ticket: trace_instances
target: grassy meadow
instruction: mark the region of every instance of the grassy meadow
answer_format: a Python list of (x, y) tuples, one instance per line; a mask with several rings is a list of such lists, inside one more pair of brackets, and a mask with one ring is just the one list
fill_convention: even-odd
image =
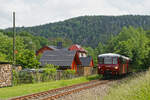
[(120, 85), (116, 85), (110, 89), (110, 91), (104, 98), (104, 100), (150, 100), (150, 70), (145, 73), (138, 74), (133, 77), (130, 77), (126, 79), (123, 82), (122, 81)]
[(52, 89), (58, 88), (71, 85), (85, 82), (89, 82), (88, 81), (97, 79), (100, 77), (97, 75), (94, 75), (86, 77), (82, 77), (66, 80), (61, 80), (48, 82), (44, 82), (32, 84), (24, 84), (16, 86), (10, 87), (0, 88), (0, 99), (7, 99), (12, 97), (21, 96), (29, 94), (34, 93), (45, 91)]

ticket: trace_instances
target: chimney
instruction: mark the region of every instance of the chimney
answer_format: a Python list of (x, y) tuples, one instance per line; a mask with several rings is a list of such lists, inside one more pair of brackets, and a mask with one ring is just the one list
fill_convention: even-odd
[(62, 42), (57, 42), (57, 49), (61, 49), (62, 47)]

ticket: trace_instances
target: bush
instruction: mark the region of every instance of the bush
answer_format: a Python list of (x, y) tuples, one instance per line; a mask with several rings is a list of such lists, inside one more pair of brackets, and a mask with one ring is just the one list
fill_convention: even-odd
[(75, 74), (75, 70), (68, 69), (63, 72), (63, 77), (64, 79), (68, 79), (73, 78)]
[(51, 64), (47, 64), (44, 69), (43, 71), (42, 80), (42, 81), (55, 80), (55, 77), (57, 73), (57, 70), (55, 70), (59, 67), (57, 66), (55, 66)]
[(13, 75), (13, 85), (17, 85), (19, 82), (19, 73), (16, 71), (14, 70), (12, 71)]
[(23, 50), (17, 54), (16, 55), (16, 64), (20, 65), (24, 68), (38, 68), (40, 63), (36, 58), (34, 51), (31, 51), (27, 49), (26, 49), (24, 50)]
[(35, 82), (35, 78), (33, 73), (25, 71), (17, 71), (13, 70), (13, 85), (16, 85), (24, 83), (34, 83)]
[(19, 81), (20, 85), (22, 83), (34, 83), (35, 82), (34, 79), (34, 75), (32, 73), (28, 72), (19, 72), (19, 77), (20, 83)]
[(21, 71), (17, 71), (13, 70), (13, 85), (23, 84), (26, 83), (24, 84), (28, 83), (43, 82), (52, 80), (56, 80), (57, 78), (60, 79), (67, 79), (74, 78), (75, 74), (75, 70), (71, 70), (69, 69), (61, 71), (61, 73), (59, 73), (58, 77), (57, 74), (57, 70), (55, 70), (59, 67), (57, 66), (55, 66), (51, 64), (47, 64), (43, 69), (26, 69)]

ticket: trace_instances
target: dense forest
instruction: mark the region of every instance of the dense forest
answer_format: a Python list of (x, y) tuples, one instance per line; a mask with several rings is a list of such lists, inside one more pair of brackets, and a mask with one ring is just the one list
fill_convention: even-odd
[[(116, 35), (120, 32), (123, 27), (127, 27), (132, 26), (136, 28), (141, 27), (145, 30), (146, 30), (150, 29), (150, 16), (128, 15), (124, 15), (126, 16), (83, 16), (74, 18), (59, 22), (42, 25), (31, 27), (19, 27), (17, 28), (17, 32), (27, 31), (28, 32), (35, 36), (42, 36), (50, 40), (54, 39), (55, 38), (61, 38), (70, 40), (74, 43), (80, 44), (85, 46), (96, 47), (100, 41), (102, 44), (106, 44), (107, 40), (111, 38), (111, 36), (115, 36)], [(10, 31), (10, 29), (5, 29), (8, 31)]]

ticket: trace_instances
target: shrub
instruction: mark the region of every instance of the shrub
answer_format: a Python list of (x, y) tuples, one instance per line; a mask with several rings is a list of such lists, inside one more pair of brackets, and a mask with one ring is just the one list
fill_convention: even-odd
[(23, 83), (34, 83), (34, 77), (32, 73), (28, 72), (19, 72), (19, 76), (20, 84)]
[(35, 75), (36, 77), (36, 75), (30, 72), (24, 71), (17, 71), (13, 70), (13, 85), (23, 84), (21, 83), (25, 84), (23, 83), (35, 83), (37, 79), (36, 79)]
[(44, 69), (43, 71), (42, 80), (42, 81), (55, 80), (55, 77), (57, 73), (57, 70), (55, 70), (59, 67), (57, 66), (55, 66), (51, 64), (47, 64)]
[(14, 70), (12, 71), (13, 75), (13, 85), (17, 85), (19, 82), (19, 75), (17, 71)]
[(36, 58), (34, 51), (31, 51), (27, 49), (26, 49), (24, 50), (23, 50), (17, 54), (16, 55), (16, 64), (20, 65), (24, 68), (38, 68), (40, 63)]
[(64, 79), (73, 78), (75, 74), (75, 70), (68, 69), (63, 72), (63, 77)]

